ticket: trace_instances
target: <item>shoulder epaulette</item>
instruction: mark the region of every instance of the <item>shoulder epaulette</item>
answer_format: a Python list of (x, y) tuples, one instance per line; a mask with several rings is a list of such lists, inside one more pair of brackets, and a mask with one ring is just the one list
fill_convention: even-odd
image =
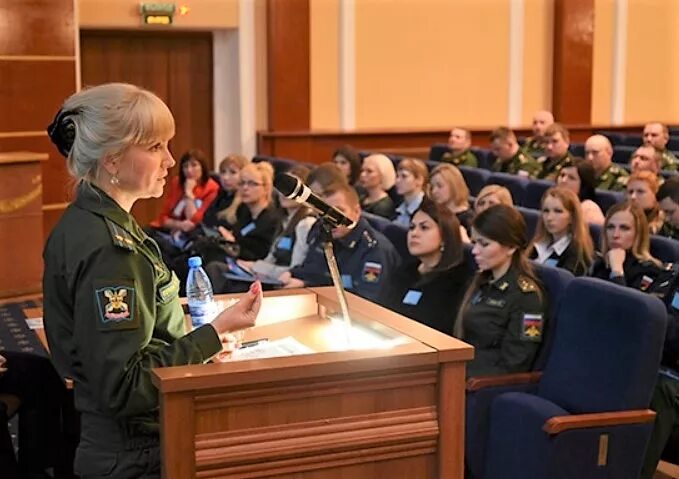
[(520, 275), (517, 281), (520, 290), (525, 293), (532, 292), (536, 292), (538, 289), (537, 284), (533, 280), (526, 276)]
[(114, 245), (118, 247), (132, 251), (136, 251), (135, 243), (131, 235), (125, 230), (109, 219), (105, 217), (105, 221), (111, 235), (112, 240)]
[(373, 247), (377, 246), (377, 240), (369, 231), (365, 230), (363, 232), (363, 236), (366, 241), (369, 248), (373, 248)]

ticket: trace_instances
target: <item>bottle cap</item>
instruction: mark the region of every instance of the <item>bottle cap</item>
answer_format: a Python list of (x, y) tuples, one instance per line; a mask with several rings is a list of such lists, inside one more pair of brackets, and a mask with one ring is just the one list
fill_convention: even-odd
[(203, 266), (202, 265), (202, 258), (199, 256), (193, 256), (188, 259), (188, 265), (190, 268)]

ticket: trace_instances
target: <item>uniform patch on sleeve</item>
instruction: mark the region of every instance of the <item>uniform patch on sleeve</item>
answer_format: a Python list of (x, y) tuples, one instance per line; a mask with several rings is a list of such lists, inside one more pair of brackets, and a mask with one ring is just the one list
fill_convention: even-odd
[(133, 284), (129, 284), (113, 282), (108, 283), (102, 282), (101, 287), (95, 287), (94, 292), (99, 322), (98, 329), (103, 331), (127, 329), (136, 329), (139, 325), (139, 320), (136, 314), (136, 291)]
[(523, 314), (522, 322), (521, 339), (527, 341), (540, 342), (542, 337), (543, 323), (543, 314)]
[(372, 262), (366, 262), (363, 268), (362, 277), (364, 281), (370, 283), (374, 283), (378, 282), (382, 271), (382, 266), (380, 263)]
[(654, 279), (646, 275), (643, 275), (643, 276), (640, 283), (640, 290), (642, 291), (646, 291), (653, 284), (654, 280)]

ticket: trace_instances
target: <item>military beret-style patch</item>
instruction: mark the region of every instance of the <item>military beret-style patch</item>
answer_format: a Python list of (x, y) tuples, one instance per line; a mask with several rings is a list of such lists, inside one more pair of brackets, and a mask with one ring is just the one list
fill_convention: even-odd
[(107, 282), (103, 281), (94, 288), (95, 303), (98, 315), (98, 329), (101, 331), (134, 329), (139, 326), (139, 319), (136, 314), (136, 292), (133, 281), (125, 281)]
[(529, 341), (540, 342), (542, 338), (543, 322), (543, 314), (523, 314), (522, 322), (521, 337), (522, 340)]

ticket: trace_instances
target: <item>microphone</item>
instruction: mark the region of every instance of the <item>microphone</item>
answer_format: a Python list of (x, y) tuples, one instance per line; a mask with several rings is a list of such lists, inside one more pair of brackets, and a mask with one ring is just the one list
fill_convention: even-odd
[(322, 219), (329, 223), (334, 227), (343, 226), (350, 227), (355, 223), (336, 208), (330, 205), (312, 192), (310, 188), (306, 185), (298, 178), (293, 175), (285, 173), (277, 174), (274, 180), (274, 186), (283, 196), (296, 202), (309, 207), (318, 213)]

